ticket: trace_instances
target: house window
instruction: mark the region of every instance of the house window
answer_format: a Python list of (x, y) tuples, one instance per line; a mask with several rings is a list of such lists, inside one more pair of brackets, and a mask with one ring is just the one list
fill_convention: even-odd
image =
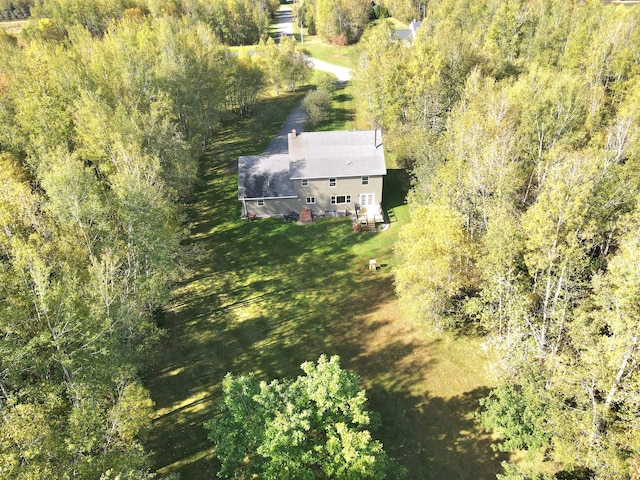
[(302, 179), (301, 182), (301, 186), (305, 187), (309, 185), (309, 180), (307, 179)]
[(340, 195), (338, 196), (331, 196), (331, 204), (350, 204), (351, 202), (351, 196), (349, 195)]
[(312, 197), (306, 197), (306, 203), (309, 204), (315, 204), (315, 197), (311, 196)]
[(260, 206), (261, 207), (265, 205), (265, 203), (264, 199), (258, 199), (257, 202), (257, 206)]
[(329, 178), (329, 187), (335, 187), (337, 183), (337, 179), (335, 178)]
[(369, 185), (369, 177), (367, 176), (362, 176), (361, 179), (361, 183), (363, 186), (368, 185)]

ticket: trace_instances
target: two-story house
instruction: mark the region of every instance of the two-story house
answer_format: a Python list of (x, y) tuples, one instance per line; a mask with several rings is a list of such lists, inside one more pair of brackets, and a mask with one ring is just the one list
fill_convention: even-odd
[(323, 214), (327, 212), (341, 212), (352, 215), (357, 209), (361, 215), (373, 216), (381, 213), (383, 178), (386, 173), (385, 159), (380, 130), (356, 131), (308, 132), (298, 133), (294, 130), (288, 136), (288, 154), (254, 156), (241, 156), (238, 160), (238, 199), (242, 202), (243, 216), (281, 216), (291, 211), (298, 212), (309, 207), (314, 214)]

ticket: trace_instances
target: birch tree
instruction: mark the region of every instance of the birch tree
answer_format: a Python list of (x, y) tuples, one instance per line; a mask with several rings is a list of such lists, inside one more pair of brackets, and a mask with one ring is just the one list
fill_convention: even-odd
[(568, 465), (582, 464), (597, 473), (599, 478), (619, 478), (631, 469), (634, 457), (640, 449), (640, 421), (636, 413), (640, 405), (640, 379), (638, 372), (640, 355), (640, 250), (638, 213), (621, 220), (622, 237), (619, 250), (609, 263), (606, 272), (595, 276), (592, 282), (594, 296), (586, 301), (580, 314), (570, 329), (571, 350), (561, 357), (561, 366), (551, 388), (552, 392), (574, 408), (566, 408), (554, 438), (556, 457)]
[(445, 205), (431, 205), (427, 207), (418, 207), (412, 213), (411, 222), (403, 227), (395, 250), (401, 260), (401, 265), (395, 274), (396, 290), (408, 316), (417, 320), (425, 321), (436, 329), (451, 328), (455, 325), (455, 310), (452, 300), (463, 293), (464, 288), (470, 285), (473, 280), (473, 271), (471, 245), (464, 229), (464, 218), (459, 214)]

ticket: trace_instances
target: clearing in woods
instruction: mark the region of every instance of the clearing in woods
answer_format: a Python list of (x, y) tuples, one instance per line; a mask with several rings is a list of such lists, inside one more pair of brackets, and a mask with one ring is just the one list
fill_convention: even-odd
[[(185, 480), (213, 479), (218, 465), (202, 424), (215, 414), (224, 375), (253, 372), (262, 379), (298, 376), (301, 362), (317, 360), (321, 353), (340, 355), (343, 367), (359, 373), (372, 408), (382, 416), (382, 426), (372, 434), (383, 442), (387, 452), (407, 467), (410, 479), (493, 479), (506, 455), (492, 452), (489, 438), (472, 419), (480, 398), (487, 395), (490, 383), (481, 341), (431, 333), (403, 316), (394, 293), (393, 276), (394, 260), (393, 247), (400, 225), (407, 220), (408, 210), (402, 203), (410, 181), (406, 172), (391, 168), (385, 182), (385, 208), (391, 209), (395, 220), (386, 232), (374, 234), (353, 232), (348, 218), (327, 218), (310, 225), (283, 223), (281, 219), (264, 219), (251, 222), (241, 219), (237, 191), (236, 165), (238, 155), (260, 154), (286, 116), (301, 98), (299, 94), (263, 101), (258, 118), (241, 121), (219, 132), (201, 165), (201, 183), (190, 208), (191, 234), (184, 247), (191, 250), (190, 272), (174, 289), (171, 304), (161, 323), (166, 331), (156, 366), (146, 380), (156, 404), (156, 418), (147, 446), (153, 453), (153, 467), (161, 473), (179, 472)], [(382, 266), (376, 271), (367, 270), (371, 257)]]

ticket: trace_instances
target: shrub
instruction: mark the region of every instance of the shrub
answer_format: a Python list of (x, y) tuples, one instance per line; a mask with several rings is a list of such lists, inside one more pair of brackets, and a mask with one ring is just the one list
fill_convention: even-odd
[(308, 93), (302, 102), (302, 108), (306, 114), (308, 122), (314, 127), (326, 118), (331, 107), (331, 95), (326, 89), (320, 88)]
[(331, 39), (331, 43), (336, 46), (343, 47), (341, 46), (346, 46), (348, 43), (348, 37), (343, 33), (342, 33), (334, 35)]

